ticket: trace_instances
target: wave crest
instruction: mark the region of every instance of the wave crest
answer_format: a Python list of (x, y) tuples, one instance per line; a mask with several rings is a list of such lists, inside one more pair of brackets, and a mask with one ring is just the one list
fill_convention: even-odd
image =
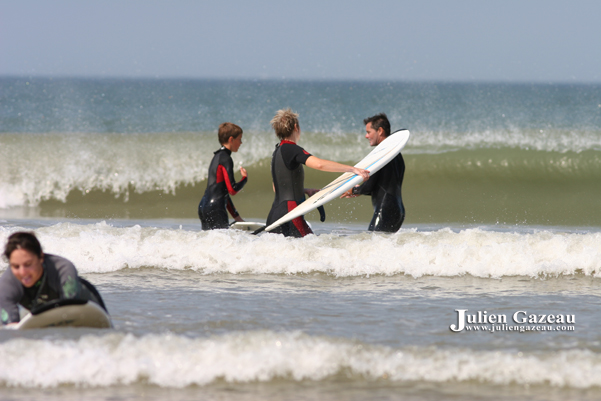
[[(601, 386), (601, 356), (587, 350), (563, 350), (551, 353), (503, 351), (476, 351), (461, 349), (442, 349), (435, 347), (408, 347), (399, 349), (311, 336), (297, 332), (243, 332), (208, 338), (189, 338), (173, 334), (147, 335), (139, 338), (130, 334), (114, 333), (101, 336), (84, 336), (77, 340), (44, 340), (14, 339), (0, 344), (0, 382), (6, 386), (50, 388), (65, 385), (78, 385), (100, 387), (141, 382), (169, 388), (181, 388), (193, 385), (205, 385), (221, 380), (232, 383), (265, 382), (280, 379), (296, 381), (309, 380), (320, 381), (339, 375), (339, 380), (386, 380), (392, 382), (421, 382), (441, 383), (474, 381), (498, 385), (516, 384), (523, 385), (546, 385), (584, 389)], [(60, 361), (60, 369), (56, 369), (56, 361)]]
[[(194, 231), (135, 226), (131, 227), (115, 227), (104, 222), (90, 225), (63, 223), (36, 230), (45, 251), (66, 257), (75, 263), (81, 273), (105, 273), (127, 268), (150, 267), (175, 270), (191, 269), (204, 274), (305, 274), (318, 272), (338, 277), (403, 274), (418, 277), (428, 275), (450, 277), (469, 274), (475, 277), (496, 278), (507, 276), (527, 276), (532, 277), (582, 274), (596, 276), (601, 270), (601, 233), (593, 232), (584, 234), (543, 231), (527, 233), (489, 231), (478, 228), (455, 231), (447, 228), (436, 231), (418, 231), (414, 229), (403, 229), (395, 234), (379, 234), (365, 233), (349, 235), (327, 234), (299, 239), (288, 238), (275, 234), (252, 235), (234, 230)], [(7, 237), (18, 228), (0, 227), (0, 242), (5, 242)]]

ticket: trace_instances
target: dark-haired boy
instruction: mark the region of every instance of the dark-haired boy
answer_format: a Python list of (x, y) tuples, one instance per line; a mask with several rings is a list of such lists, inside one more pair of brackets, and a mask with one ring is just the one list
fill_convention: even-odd
[(243, 130), (237, 125), (227, 122), (219, 125), (218, 136), (221, 148), (215, 152), (209, 168), (207, 187), (198, 207), (198, 214), (201, 221), (203, 230), (209, 230), (229, 227), (227, 212), (231, 214), (235, 221), (244, 221), (236, 210), (230, 197), (236, 194), (243, 188), (247, 181), (247, 171), (241, 166), (242, 180), (236, 183), (234, 177), (233, 161), (231, 157), (231, 152), (237, 152), (242, 143)]

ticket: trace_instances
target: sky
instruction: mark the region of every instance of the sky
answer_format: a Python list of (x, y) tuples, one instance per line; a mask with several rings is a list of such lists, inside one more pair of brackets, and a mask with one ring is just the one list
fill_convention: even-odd
[(159, 78), (318, 79), (412, 81), (601, 83), (601, 0), (506, 0), (500, 1), (468, 0), (374, 0), (368, 1), (344, 0), (256, 0), (212, 1), (196, 0), (0, 0), (0, 76), (113, 77)]

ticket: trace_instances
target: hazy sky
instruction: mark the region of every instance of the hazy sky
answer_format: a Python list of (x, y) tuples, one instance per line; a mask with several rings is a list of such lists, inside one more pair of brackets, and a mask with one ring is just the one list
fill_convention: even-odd
[(191, 1), (111, 0), (0, 0), (0, 75), (49, 76), (248, 78), (494, 81), (575, 82), (601, 82), (601, 1), (509, 0), (498, 1), (474, 0), (353, 1), (325, 0)]

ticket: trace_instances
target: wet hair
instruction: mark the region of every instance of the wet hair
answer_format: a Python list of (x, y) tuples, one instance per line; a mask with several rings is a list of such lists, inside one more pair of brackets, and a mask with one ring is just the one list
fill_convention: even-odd
[(276, 114), (270, 122), (278, 138), (282, 140), (290, 137), (294, 131), (295, 126), (299, 126), (298, 116), (300, 116), (289, 108), (287, 109), (282, 109), (277, 111)]
[(243, 130), (237, 125), (229, 122), (225, 122), (220, 125), (218, 131), (218, 138), (221, 145), (227, 144), (230, 137), (232, 137), (235, 139), (243, 133)]
[(379, 128), (383, 128), (385, 137), (389, 137), (391, 130), (390, 123), (385, 113), (381, 113), (368, 118), (363, 120), (364, 125), (371, 123), (373, 129), (377, 131)]
[(41, 258), (43, 254), (42, 252), (42, 248), (37, 238), (33, 232), (16, 232), (9, 236), (8, 240), (5, 246), (4, 255), (7, 261), (11, 259), (10, 258), (12, 252), (18, 249), (23, 249), (30, 252), (35, 255)]

